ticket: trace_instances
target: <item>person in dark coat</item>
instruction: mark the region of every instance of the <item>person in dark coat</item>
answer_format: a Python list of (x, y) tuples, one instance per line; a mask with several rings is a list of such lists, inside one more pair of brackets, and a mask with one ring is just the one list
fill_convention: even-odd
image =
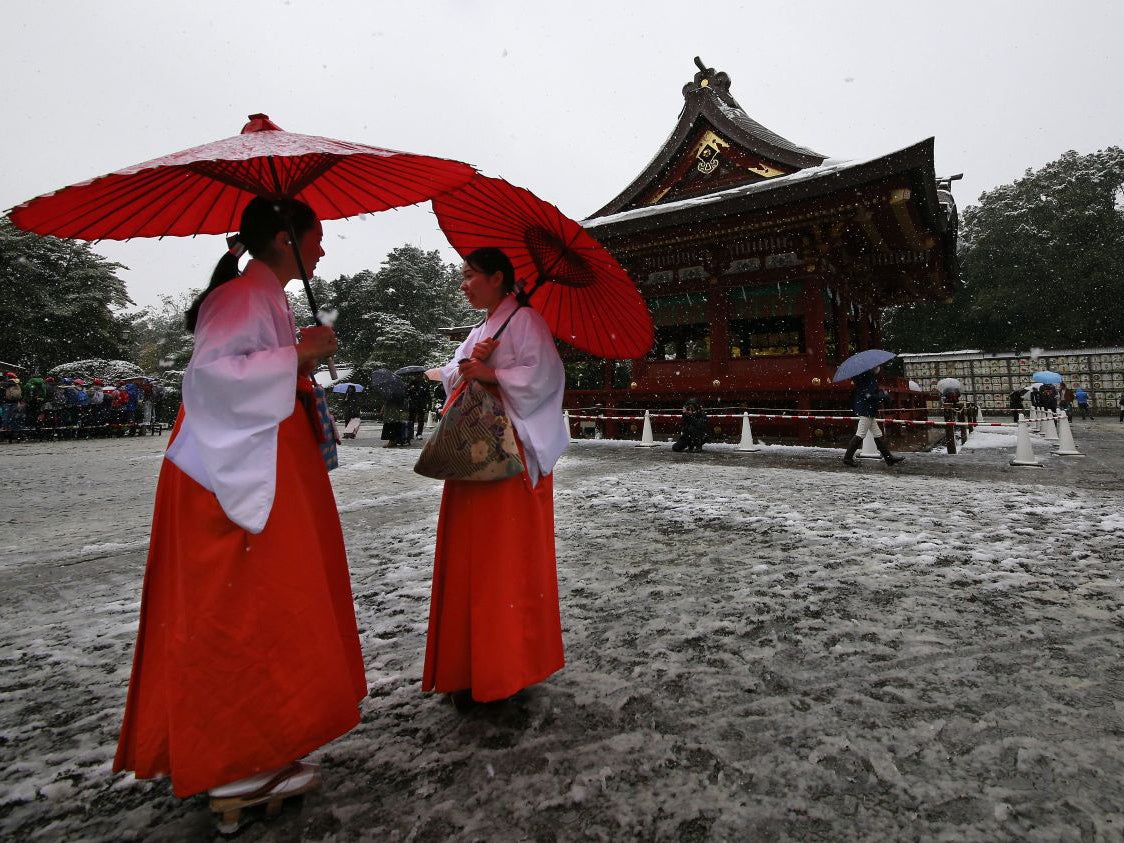
[(1012, 412), (1013, 422), (1018, 423), (1021, 414), (1024, 408), (1023, 399), (1025, 393), (1025, 389), (1018, 389), (1011, 392), (1009, 399), (1009, 405)]
[(406, 436), (407, 442), (411, 441), (414, 437), (421, 438), (423, 431), (427, 414), (431, 405), (431, 397), (427, 379), (424, 374), (419, 374), (412, 377), (407, 385), (406, 397), (408, 417), (406, 423)]
[(403, 398), (393, 397), (384, 401), (382, 413), (383, 419), (383, 427), (379, 438), (385, 442), (384, 448), (398, 447), (407, 445), (405, 415), (405, 403)]
[(11, 441), (21, 430), (21, 410), (23, 402), (23, 395), (21, 385), (17, 374), (13, 372), (7, 372), (0, 384), (0, 429), (4, 430)]
[(1052, 412), (1057, 412), (1058, 408), (1058, 397), (1057, 388), (1052, 384), (1044, 384), (1039, 390), (1039, 406), (1043, 409)]
[(886, 463), (892, 466), (903, 461), (905, 458), (893, 455), (883, 440), (881, 430), (875, 418), (879, 405), (890, 396), (878, 386), (876, 377), (881, 367), (876, 367), (872, 370), (862, 373), (853, 378), (852, 409), (859, 418), (857, 432), (848, 445), (843, 461), (845, 465), (853, 467), (858, 466), (853, 456), (861, 446), (867, 431), (872, 432), (876, 446)]
[(344, 419), (345, 426), (354, 418), (358, 418), (360, 415), (358, 394), (355, 385), (348, 385), (343, 401)]
[(708, 437), (707, 419), (697, 399), (691, 397), (685, 404), (681, 421), (681, 429), (679, 437), (672, 447), (673, 451), (678, 452), (689, 451), (700, 452)]
[(56, 428), (60, 425), (59, 404), (60, 397), (57, 388), (56, 379), (52, 376), (46, 376), (44, 380), (44, 398), (42, 410), (43, 426), (49, 428)]
[(42, 428), (42, 410), (46, 394), (46, 385), (44, 379), (39, 374), (34, 374), (23, 386), (23, 394), (26, 407), (25, 418), (25, 424), (36, 430)]

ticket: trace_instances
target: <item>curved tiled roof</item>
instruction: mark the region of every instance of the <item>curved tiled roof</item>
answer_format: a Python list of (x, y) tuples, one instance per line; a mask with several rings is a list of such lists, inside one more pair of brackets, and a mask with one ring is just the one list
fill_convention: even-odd
[(827, 156), (792, 142), (769, 129), (750, 117), (730, 93), (730, 78), (726, 73), (707, 68), (696, 58), (700, 70), (683, 89), (684, 105), (676, 127), (652, 160), (624, 191), (591, 216), (596, 217), (619, 212), (628, 208), (658, 179), (664, 175), (700, 121), (706, 121), (720, 134), (749, 153), (763, 158), (787, 170), (798, 170), (821, 165)]
[(773, 146), (782, 149), (801, 155), (823, 159), (828, 157), (813, 150), (798, 145), (777, 134), (753, 119), (738, 105), (731, 107), (717, 97), (713, 92), (709, 93), (717, 102), (717, 107), (737, 126), (748, 134), (760, 139)]

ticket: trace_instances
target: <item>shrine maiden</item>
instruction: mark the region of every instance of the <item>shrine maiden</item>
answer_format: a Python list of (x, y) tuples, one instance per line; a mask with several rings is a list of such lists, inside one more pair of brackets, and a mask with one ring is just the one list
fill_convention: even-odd
[[(489, 483), (446, 479), (439, 516), (423, 684), (423, 690), (450, 693), (458, 707), (507, 698), (522, 688), (543, 680), (564, 665), (556, 572), (552, 470), (570, 441), (561, 408), (565, 382), (564, 368), (545, 320), (531, 307), (520, 307), (514, 294), (514, 272), (510, 260), (497, 248), (476, 249), (464, 262), (461, 288), (472, 307), (487, 310), (487, 319), (470, 333), (451, 361), (439, 371), (447, 395), (461, 382), (475, 380), (500, 396), (517, 435), (526, 468), (523, 474)], [(507, 322), (499, 340), (490, 339)]]
[(316, 768), (297, 759), (356, 726), (366, 688), (339, 517), (319, 445), (322, 436), (308, 374), (336, 349), (335, 335), (327, 326), (304, 329), (299, 343), (283, 285), (300, 274), (289, 232), (291, 222), (305, 268), (310, 274), (323, 253), (321, 225), (307, 204), (256, 198), (245, 207), (238, 238), (253, 257), (239, 276), (237, 246), (220, 262), (207, 289), (188, 312), (188, 326), (195, 334), (194, 352), (183, 379), (183, 409), (174, 429), (158, 483), (131, 681), (114, 770), (133, 770), (139, 779), (169, 774), (175, 794), (181, 798), (210, 789), (213, 809), (222, 811), (303, 792), (319, 784)]

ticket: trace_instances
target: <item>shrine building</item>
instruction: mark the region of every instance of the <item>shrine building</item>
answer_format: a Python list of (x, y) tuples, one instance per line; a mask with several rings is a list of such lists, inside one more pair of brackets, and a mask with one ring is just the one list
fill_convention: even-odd
[[(753, 120), (732, 96), (730, 77), (696, 61), (699, 70), (683, 89), (684, 103), (676, 127), (649, 165), (622, 191), (582, 224), (619, 259), (645, 297), (655, 323), (655, 343), (648, 356), (625, 365), (589, 361), (571, 369), (566, 407), (669, 408), (693, 396), (708, 406), (740, 406), (813, 410), (847, 408), (850, 384), (831, 384), (836, 363), (857, 350), (880, 346), (882, 310), (893, 305), (949, 299), (957, 283), (957, 211), (947, 180), (935, 177), (932, 137), (898, 151), (865, 160), (841, 161), (791, 142)], [(923, 406), (923, 396), (909, 392), (906, 380), (885, 379), (895, 406)]]

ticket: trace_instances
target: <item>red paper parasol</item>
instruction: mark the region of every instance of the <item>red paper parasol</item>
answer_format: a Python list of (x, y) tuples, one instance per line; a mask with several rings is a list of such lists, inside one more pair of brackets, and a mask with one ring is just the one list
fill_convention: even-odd
[[(243, 208), (253, 196), (300, 199), (310, 206), (322, 221), (415, 204), (467, 183), (476, 171), (464, 163), (281, 130), (265, 114), (253, 114), (239, 135), (168, 155), (41, 196), (13, 208), (9, 214), (14, 226), (34, 233), (89, 240), (124, 240), (134, 238), (228, 233), (238, 229)], [(306, 279), (305, 288), (314, 314), (318, 311)]]
[(464, 163), (281, 130), (263, 114), (254, 114), (240, 134), (142, 163), (33, 199), (12, 209), (9, 217), (17, 227), (34, 233), (89, 240), (124, 240), (136, 237), (188, 236), (199, 234), (221, 234), (237, 231), (243, 206), (254, 196), (301, 199), (324, 221), (415, 204), (467, 183), (475, 171)]
[(489, 246), (501, 248), (511, 259), (526, 301), (542, 314), (556, 337), (582, 350), (608, 359), (632, 359), (645, 356), (653, 346), (654, 328), (646, 304), (624, 269), (581, 225), (529, 191), (500, 180), (477, 175), (466, 186), (432, 200), (438, 223), (453, 247), (463, 256), (478, 248)]

